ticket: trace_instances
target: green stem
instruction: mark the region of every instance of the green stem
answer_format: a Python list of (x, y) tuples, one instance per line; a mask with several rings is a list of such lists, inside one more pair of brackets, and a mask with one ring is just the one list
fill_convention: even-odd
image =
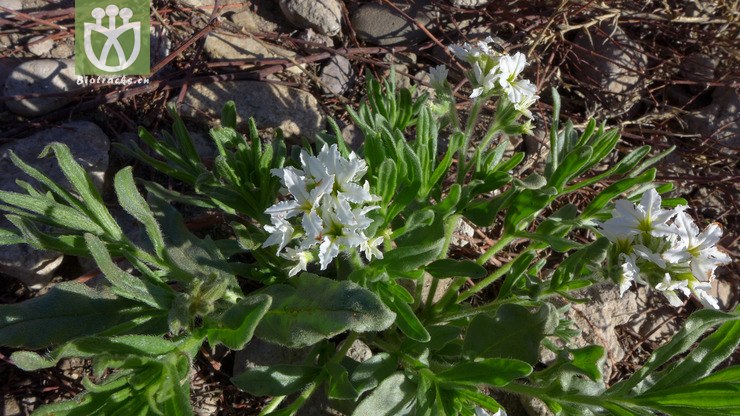
[(486, 264), (488, 260), (504, 248), (515, 239), (515, 236), (511, 235), (504, 234), (498, 241), (482, 254), (476, 262), (480, 265)]
[(259, 414), (259, 416), (263, 416), (267, 415), (277, 408), (282, 402), (286, 397), (287, 396), (276, 396), (278, 397), (273, 397), (271, 401), (263, 408)]
[(467, 169), (467, 152), (480, 112), (481, 107), (483, 102), (480, 98), (476, 98), (474, 102), (469, 116), (466, 122), (466, 128), (465, 128), (463, 144), (459, 151), (458, 162), (458, 176), (457, 181), (460, 185), (463, 183)]

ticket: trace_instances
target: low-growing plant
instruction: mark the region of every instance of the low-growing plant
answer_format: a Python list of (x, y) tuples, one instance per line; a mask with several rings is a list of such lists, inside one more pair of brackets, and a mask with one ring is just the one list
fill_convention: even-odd
[[(27, 372), (49, 367), (68, 357), (91, 358), (95, 375), (82, 381), (86, 391), (72, 400), (39, 407), (37, 415), (192, 414), (189, 389), (192, 362), (203, 344), (241, 350), (253, 337), (290, 348), (308, 347), (304, 361), (252, 368), (231, 378), (234, 385), (256, 396), (272, 397), (262, 414), (292, 415), (314, 394), (326, 395), (335, 407), (353, 415), (464, 415), (504, 413), (490, 392), (507, 392), (539, 399), (558, 415), (740, 415), (740, 366), (715, 370), (740, 344), (740, 314), (720, 311), (707, 291), (715, 268), (730, 259), (714, 247), (722, 230), (715, 224), (700, 233), (679, 199), (660, 199), (673, 186), (655, 183), (655, 164), (672, 149), (650, 157), (650, 146), (639, 147), (605, 168), (602, 162), (613, 154), (620, 135), (591, 119), (580, 133), (568, 122), (559, 127), (560, 98), (554, 90), (549, 154), (542, 170), (518, 177), (524, 153), (507, 154), (507, 135), (530, 134), (533, 122), (529, 108), (538, 98), (533, 84), (521, 78), (525, 56), (497, 53), (485, 42), (451, 48), (469, 67), (473, 102), (467, 117), (460, 115), (444, 66), (431, 70), (435, 99), (386, 83), (368, 80), (368, 101), (349, 113), (366, 138), (357, 154), (346, 147), (336, 123), (312, 145), (288, 149), (281, 136), (263, 143), (252, 120), (247, 121), (247, 137), (238, 132), (234, 103), (224, 106), (220, 126), (210, 131), (218, 154), (210, 164), (201, 159), (182, 120), (172, 111), (173, 129), (158, 139), (142, 128), (139, 136), (151, 150), (127, 149), (156, 170), (183, 183), (183, 193), (135, 177), (130, 166), (116, 173), (113, 186), (120, 206), (143, 226), (146, 237), (137, 242), (125, 235), (88, 175), (63, 144), (51, 143), (41, 156), (53, 152), (70, 186), (66, 188), (11, 154), (14, 163), (36, 182), (16, 181), (24, 192), (0, 192), (1, 208), (16, 230), (0, 230), (0, 242), (94, 258), (104, 279), (92, 286), (69, 281), (55, 285), (47, 294), (13, 305), (0, 305), (0, 344), (21, 349), (10, 358)], [(550, 300), (556, 297), (583, 303), (572, 291), (612, 280), (622, 293), (637, 283), (679, 304), (692, 295), (710, 307), (693, 313), (672, 340), (661, 346), (636, 373), (608, 387), (603, 377), (603, 346), (573, 347), (568, 342), (577, 332)], [(452, 238), (461, 221), (492, 228), (499, 237), (477, 258), (449, 257)], [(194, 236), (175, 207), (186, 205), (222, 212), (230, 231), (224, 238)], [(589, 187), (597, 195), (582, 210), (568, 202), (568, 196)], [(369, 346), (374, 355), (362, 363), (346, 356), (358, 339)], [(493, 118), (479, 137), (480, 114), (486, 105), (496, 104)], [(541, 349), (553, 350), (557, 359), (546, 365), (540, 361)], [(504, 250), (515, 255), (508, 261), (488, 262)]]

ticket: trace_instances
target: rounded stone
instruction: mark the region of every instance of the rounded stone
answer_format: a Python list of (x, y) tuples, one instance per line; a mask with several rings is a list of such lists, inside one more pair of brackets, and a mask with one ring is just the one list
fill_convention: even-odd
[[(40, 59), (26, 62), (14, 68), (5, 83), (4, 90), (4, 96), (17, 96), (35, 94), (54, 94), (67, 92), (80, 88), (76, 83), (74, 60)], [(71, 99), (66, 96), (53, 96), (49, 97), (26, 98), (6, 102), (7, 107), (13, 112), (17, 114), (30, 117), (42, 115), (65, 106)]]
[(322, 83), (321, 87), (326, 93), (339, 95), (347, 91), (351, 85), (354, 73), (351, 63), (348, 59), (340, 55), (336, 55), (331, 57), (327, 63), (322, 69), (320, 79)]
[(28, 47), (29, 51), (33, 54), (37, 56), (41, 56), (51, 51), (54, 46), (54, 41), (46, 36), (35, 36), (29, 40)]
[[(356, 33), (359, 38), (370, 43), (382, 46), (390, 46), (417, 42), (426, 38), (424, 31), (396, 10), (384, 4), (368, 3), (359, 7), (354, 13), (351, 20)], [(419, 0), (409, 3), (399, 1), (393, 2), (399, 9), (431, 31), (432, 16), (436, 13), (433, 4), (427, 0)]]
[(234, 100), (239, 116), (238, 121), (240, 128), (246, 127), (246, 119), (240, 116), (250, 116), (254, 118), (258, 128), (280, 128), (286, 136), (303, 136), (311, 140), (325, 128), (326, 118), (315, 97), (305, 91), (276, 84), (254, 81), (227, 81), (208, 84), (196, 84), (189, 89), (181, 109), (182, 116), (202, 120), (205, 114), (217, 119), (224, 104), (230, 100)]
[(626, 34), (620, 27), (607, 24), (603, 24), (589, 29), (588, 33), (580, 32), (574, 41), (579, 60), (573, 63), (573, 76), (592, 87), (593, 91), (587, 91), (588, 98), (599, 101), (611, 114), (627, 113), (640, 98), (643, 87), (643, 75), (647, 67), (648, 61), (647, 55), (643, 53), (641, 47)]
[(485, 6), (489, 4), (493, 0), (451, 0), (451, 4), (455, 7), (461, 8), (472, 9)]
[(305, 29), (310, 28), (322, 34), (332, 36), (338, 34), (341, 29), (342, 6), (337, 0), (280, 0), (279, 5), (285, 16), (293, 25)]

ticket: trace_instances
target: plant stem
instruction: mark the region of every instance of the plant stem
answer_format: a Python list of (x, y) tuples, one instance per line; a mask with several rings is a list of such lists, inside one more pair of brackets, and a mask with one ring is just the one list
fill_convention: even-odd
[(484, 265), (490, 258), (496, 254), (514, 240), (516, 236), (504, 234), (498, 241), (482, 254), (476, 262), (480, 265)]
[(466, 128), (465, 128), (463, 144), (459, 151), (458, 162), (458, 172), (457, 183), (462, 184), (464, 180), (467, 169), (467, 152), (480, 112), (481, 106), (483, 102), (480, 98), (476, 98), (471, 109), (469, 116), (466, 122)]
[(273, 397), (273, 399), (263, 408), (259, 414), (259, 416), (263, 416), (267, 415), (278, 407), (286, 397), (287, 396), (276, 396), (278, 397)]

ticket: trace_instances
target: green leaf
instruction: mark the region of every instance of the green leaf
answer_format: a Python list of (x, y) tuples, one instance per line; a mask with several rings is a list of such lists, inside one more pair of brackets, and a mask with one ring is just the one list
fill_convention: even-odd
[(78, 235), (54, 235), (41, 232), (33, 221), (26, 218), (15, 215), (6, 215), (6, 218), (21, 232), (22, 238), (21, 243), (26, 243), (39, 250), (48, 250), (57, 251), (65, 254), (81, 256), (88, 256), (89, 254), (83, 237)]
[(485, 409), (493, 414), (499, 411), (501, 407), (493, 398), (489, 396), (476, 391), (465, 389), (457, 389), (456, 391), (457, 395), (470, 401)]
[(590, 218), (601, 210), (609, 201), (637, 185), (648, 183), (655, 179), (656, 171), (655, 169), (651, 169), (640, 175), (633, 178), (626, 178), (618, 181), (601, 191), (597, 196), (584, 210), (581, 216), (584, 218)]
[(511, 231), (524, 229), (539, 212), (548, 205), (557, 193), (556, 189), (551, 187), (534, 190), (529, 189), (525, 189), (517, 194), (508, 210), (504, 223), (505, 229)]
[(354, 416), (395, 416), (414, 415), (414, 399), (416, 391), (416, 385), (401, 373), (395, 373), (386, 379), (368, 396), (361, 402), (352, 414)]
[(290, 394), (296, 392), (316, 378), (322, 370), (319, 367), (306, 365), (296, 365), (281, 364), (272, 366), (258, 366), (248, 370), (241, 374), (231, 378), (231, 382), (242, 390), (256, 396), (278, 396)]
[(694, 313), (688, 318), (679, 332), (666, 344), (656, 350), (641, 369), (637, 371), (628, 379), (616, 384), (609, 390), (609, 394), (625, 395), (631, 390), (635, 389), (639, 392), (649, 387), (639, 385), (643, 380), (675, 356), (687, 350), (707, 331), (714, 326), (740, 319), (740, 313), (736, 312), (728, 313), (716, 310), (702, 309)]
[(557, 315), (552, 305), (545, 303), (534, 313), (530, 313), (528, 309), (522, 306), (514, 304), (505, 304), (500, 306), (494, 317), (484, 314), (477, 315), (470, 324), (465, 338), (464, 349), (464, 354), (468, 359), (483, 358), (511, 358), (534, 364), (538, 361), (539, 347), (541, 340), (556, 327)]
[(230, 128), (235, 129), (237, 128), (237, 114), (236, 107), (234, 101), (230, 100), (224, 104), (221, 113), (221, 126)]
[[(71, 207), (58, 203), (52, 201), (44, 197), (38, 197), (12, 192), (0, 191), (0, 201), (5, 203), (38, 214), (47, 220), (43, 221), (48, 224), (75, 230), (101, 235), (105, 232), (98, 224), (83, 213)], [(33, 216), (32, 219), (38, 219)]]
[(430, 335), (405, 299), (395, 295), (383, 282), (375, 286), (385, 304), (396, 314), (395, 322), (403, 333), (411, 339), (424, 343), (430, 341)]
[(357, 366), (350, 376), (350, 380), (359, 394), (363, 393), (376, 387), (396, 370), (398, 366), (398, 359), (387, 353), (378, 353)]
[(258, 324), (268, 310), (273, 300), (268, 295), (252, 295), (242, 300), (225, 311), (218, 321), (203, 328), (203, 331), (208, 338), (209, 345), (214, 346), (220, 343), (233, 350), (238, 350), (243, 348), (251, 339)]
[(568, 154), (550, 177), (548, 182), (550, 186), (554, 186), (557, 190), (562, 190), (569, 180), (578, 174), (583, 167), (588, 163), (590, 158), (593, 153), (593, 148), (590, 146), (583, 146), (572, 151)]
[(9, 230), (3, 229), (0, 228), (0, 246), (7, 245), (12, 245), (24, 243), (25, 239), (17, 234)]
[(175, 354), (170, 354), (162, 360), (132, 358), (122, 362), (122, 369), (109, 376), (98, 386), (86, 379), (82, 381), (87, 391), (72, 400), (40, 407), (34, 414), (53, 416), (88, 416), (92, 415), (109, 416), (163, 414), (170, 415), (192, 415), (189, 398), (189, 377), (190, 365), (187, 357)]
[(82, 358), (105, 354), (116, 355), (131, 355), (155, 357), (169, 353), (178, 347), (177, 343), (164, 339), (159, 336), (139, 335), (125, 335), (116, 337), (83, 337), (71, 341), (43, 356), (31, 351), (18, 351), (13, 353), (11, 357), (17, 366), (26, 371), (33, 371), (54, 366), (63, 358), (74, 357)]
[(147, 333), (163, 333), (166, 329), (166, 312), (149, 308), (140, 303), (117, 297), (110, 292), (94, 290), (82, 284), (70, 282), (65, 282), (55, 286), (45, 295), (16, 304), (0, 305), (0, 345), (36, 349), (62, 343), (83, 336), (103, 333), (112, 334), (130, 332), (137, 327), (141, 331), (153, 331)]
[(740, 320), (734, 320), (723, 324), (714, 332), (698, 344), (685, 358), (664, 374), (660, 375), (656, 382), (647, 390), (652, 393), (660, 390), (688, 384), (710, 374), (713, 369), (724, 361), (732, 354), (737, 351), (737, 347), (740, 342)]
[(436, 278), (463, 277), (468, 277), (474, 279), (482, 278), (487, 275), (487, 270), (473, 261), (467, 260), (441, 259), (433, 262), (426, 266), (425, 270)]
[(329, 375), (328, 386), (328, 390), (327, 394), (330, 399), (349, 400), (354, 400), (360, 395), (350, 382), (348, 372), (341, 364), (330, 361), (325, 364), (325, 368)]
[(158, 309), (169, 310), (175, 294), (165, 285), (156, 285), (136, 277), (120, 269), (113, 261), (104, 243), (98, 238), (90, 234), (85, 234), (85, 240), (90, 253), (93, 257), (108, 281), (112, 283), (114, 292), (119, 296), (129, 299), (133, 301), (143, 303)]
[(395, 316), (375, 294), (354, 283), (346, 281), (337, 281), (306, 273), (291, 280), (292, 286), (281, 284), (269, 286), (260, 292), (273, 298), (272, 304), (255, 331), (257, 336), (267, 341), (290, 347), (299, 347), (312, 345), (319, 341), (349, 330), (357, 332), (371, 332), (384, 330), (392, 324)]
[(123, 236), (123, 232), (115, 220), (111, 215), (87, 172), (74, 159), (68, 147), (61, 143), (55, 142), (48, 145), (41, 154), (42, 158), (51, 149), (55, 153), (59, 166), (66, 177), (80, 196), (84, 205), (89, 209), (89, 213), (106, 232), (115, 240), (119, 240)]
[(430, 243), (399, 247), (390, 251), (385, 254), (383, 259), (376, 263), (383, 266), (389, 271), (402, 272), (407, 272), (418, 269), (423, 266), (435, 260), (439, 255), (444, 243), (440, 238)]
[(506, 385), (512, 381), (519, 378), (528, 376), (532, 371), (532, 367), (528, 364), (522, 361), (514, 359), (492, 358), (460, 363), (451, 368), (436, 375), (445, 382), (456, 384), (474, 385), (485, 384), (495, 387), (501, 387)]
[(162, 256), (164, 249), (164, 239), (158, 223), (148, 205), (138, 191), (136, 187), (131, 167), (126, 167), (118, 172), (115, 176), (114, 185), (117, 197), (122, 208), (132, 216), (144, 225), (149, 239), (153, 246), (157, 255)]
[(654, 393), (642, 395), (632, 399), (639, 404), (657, 409), (671, 415), (736, 415), (740, 410), (740, 383), (702, 383), (698, 385), (688, 385), (664, 389)]
[(382, 198), (382, 206), (387, 206), (393, 198), (396, 192), (398, 183), (397, 182), (397, 171), (395, 162), (391, 159), (386, 159), (381, 164), (378, 171), (377, 190), (377, 194)]

